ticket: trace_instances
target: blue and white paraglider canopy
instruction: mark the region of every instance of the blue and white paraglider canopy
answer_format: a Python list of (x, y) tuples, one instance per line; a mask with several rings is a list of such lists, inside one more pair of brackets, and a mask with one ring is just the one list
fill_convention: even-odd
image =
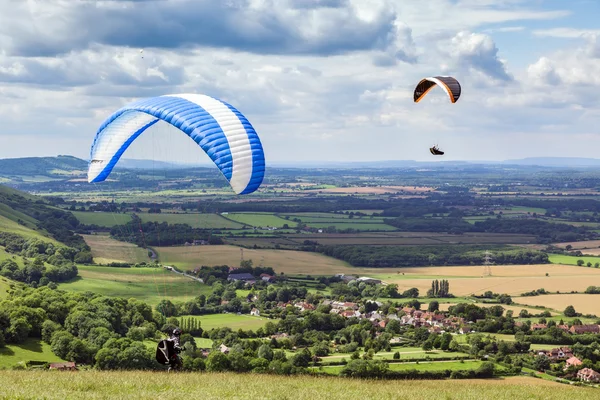
[(201, 94), (178, 94), (148, 98), (129, 104), (114, 113), (104, 121), (97, 131), (91, 150), (91, 155), (88, 173), (88, 182), (102, 182), (107, 178), (122, 155), (132, 142), (145, 131), (161, 120), (173, 125), (192, 139), (206, 152), (228, 181), (236, 194), (248, 194), (257, 190), (263, 181), (265, 169), (265, 159), (261, 142), (253, 127), (244, 115), (232, 106), (220, 100)]

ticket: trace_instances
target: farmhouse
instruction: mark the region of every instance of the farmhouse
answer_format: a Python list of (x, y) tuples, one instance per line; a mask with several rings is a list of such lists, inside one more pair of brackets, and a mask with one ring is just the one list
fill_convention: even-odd
[(260, 313), (259, 309), (255, 308), (253, 308), (250, 313), (250, 315), (255, 316), (260, 316)]
[(565, 365), (564, 370), (567, 370), (568, 368), (573, 366), (574, 367), (581, 365), (582, 365), (582, 361), (580, 360), (576, 357), (572, 357), (567, 360)]
[(579, 370), (577, 374), (577, 378), (583, 381), (588, 382), (600, 382), (600, 373), (597, 372), (589, 368), (584, 368), (580, 370)]
[(573, 357), (573, 354), (571, 349), (567, 347), (561, 347), (559, 348), (555, 348), (549, 351), (544, 350), (540, 350), (537, 355), (543, 355), (554, 361), (561, 359), (568, 359)]
[(535, 324), (531, 324), (531, 330), (534, 331), (542, 330), (547, 328), (547, 325), (545, 324), (533, 323)]
[(574, 325), (570, 328), (570, 332), (574, 334), (575, 334), (596, 333), (594, 334), (600, 333), (600, 325), (590, 324), (588, 325)]

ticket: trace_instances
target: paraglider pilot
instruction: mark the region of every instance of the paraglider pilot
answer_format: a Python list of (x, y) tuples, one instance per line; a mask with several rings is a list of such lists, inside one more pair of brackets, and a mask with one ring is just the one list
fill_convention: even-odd
[(179, 355), (183, 349), (180, 344), (181, 328), (174, 328), (171, 333), (168, 339), (161, 340), (158, 344), (156, 354), (156, 360), (161, 364), (169, 366), (168, 371), (180, 369), (183, 365), (181, 357)]

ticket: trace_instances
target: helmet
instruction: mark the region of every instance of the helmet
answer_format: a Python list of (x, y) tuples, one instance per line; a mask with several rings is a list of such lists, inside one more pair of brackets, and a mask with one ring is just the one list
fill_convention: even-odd
[(172, 334), (176, 336), (180, 336), (182, 332), (181, 331), (179, 328), (175, 328), (172, 333)]

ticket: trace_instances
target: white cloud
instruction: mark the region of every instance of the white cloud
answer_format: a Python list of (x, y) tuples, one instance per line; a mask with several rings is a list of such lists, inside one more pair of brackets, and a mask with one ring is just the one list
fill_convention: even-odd
[[(429, 0), (423, 3), (400, 0), (261, 0), (227, 1), (200, 0), (142, 1), (0, 0), (0, 8), (11, 11), (0, 14), (0, 91), (2, 127), (0, 157), (68, 153), (86, 158), (96, 128), (109, 113), (136, 98), (170, 93), (201, 92), (229, 101), (247, 115), (261, 136), (270, 160), (316, 160), (429, 159), (427, 148), (437, 140), (451, 159), (481, 159), (482, 149), (493, 145), (497, 159), (517, 157), (513, 140), (533, 148), (544, 133), (557, 138), (562, 130), (573, 137), (587, 137), (591, 130), (587, 125), (600, 118), (598, 101), (591, 98), (589, 85), (598, 84), (598, 40), (588, 31), (579, 51), (549, 53), (525, 69), (513, 69), (511, 48), (498, 48), (493, 35), (511, 31), (516, 40), (527, 39), (527, 20), (551, 20), (567, 15), (569, 11), (543, 9), (523, 0)], [(424, 76), (451, 74), (460, 80), (464, 91), (458, 103), (452, 105), (441, 90), (431, 91), (425, 100), (415, 105), (412, 94), (415, 84)], [(179, 147), (171, 154), (187, 151), (187, 141), (164, 144)], [(137, 156), (143, 157), (152, 144), (139, 145)], [(23, 140), (34, 132), (42, 137), (39, 141)], [(569, 150), (545, 145), (544, 152)]]

